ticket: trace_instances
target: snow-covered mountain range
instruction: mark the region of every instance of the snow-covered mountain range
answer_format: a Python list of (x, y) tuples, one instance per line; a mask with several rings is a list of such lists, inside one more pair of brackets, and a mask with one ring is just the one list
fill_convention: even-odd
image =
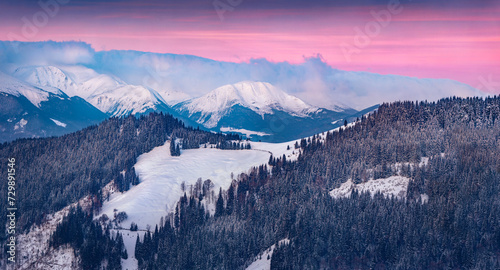
[[(0, 92), (26, 97), (35, 107), (40, 107), (43, 100), (47, 102), (49, 97), (58, 97), (62, 100), (80, 98), (108, 117), (120, 117), (132, 114), (137, 115), (157, 111), (165, 112), (173, 114), (191, 125), (200, 125), (204, 128), (219, 132), (236, 132), (266, 140), (277, 141), (287, 140), (308, 135), (334, 127), (333, 122), (343, 117), (353, 116), (357, 111), (349, 108), (344, 108), (333, 111), (312, 106), (274, 86), (265, 82), (246, 81), (222, 86), (203, 96), (180, 102), (172, 106), (156, 90), (140, 85), (130, 85), (113, 75), (100, 73), (83, 66), (26, 66), (15, 69), (11, 76), (3, 73), (0, 79)], [(27, 133), (17, 125), (17, 136), (41, 136), (54, 135), (54, 132), (34, 133)], [(55, 118), (51, 124), (55, 124), (64, 129), (67, 124)], [(9, 133), (9, 128), (5, 127), (4, 131)], [(172, 96), (180, 96), (174, 92)], [(96, 123), (91, 120), (88, 124)], [(164, 91), (163, 95), (170, 94)]]
[[(9, 42), (0, 42), (0, 93), (16, 99), (18, 111), (14, 112), (12, 108), (13, 101), (5, 101), (0, 113), (3, 117), (0, 131), (5, 134), (12, 132), (21, 119), (28, 120), (26, 125), (17, 125), (16, 136), (2, 137), (3, 141), (19, 137), (44, 136), (68, 132), (74, 128), (82, 128), (106, 117), (119, 117), (131, 114), (137, 115), (157, 111), (169, 113), (191, 125), (219, 132), (234, 131), (268, 141), (286, 141), (334, 128), (343, 123), (342, 119), (355, 119), (379, 103), (397, 100), (434, 100), (449, 96), (475, 96), (484, 94), (465, 84), (449, 80), (423, 79), (400, 76), (336, 70), (317, 59), (307, 59), (305, 64), (271, 63), (263, 60), (246, 63), (233, 63), (221, 62), (194, 56), (123, 51), (109, 51), (95, 52), (88, 44), (76, 42), (47, 42), (40, 46), (38, 42), (17, 44), (17, 51), (13, 52)], [(37, 109), (46, 112), (49, 104), (64, 117), (48, 117), (50, 125), (58, 123), (65, 132), (48, 132), (41, 120), (37, 127), (45, 132), (27, 132), (34, 122), (19, 116)], [(78, 120), (76, 125), (62, 121), (73, 122), (67, 116), (72, 115), (54, 106), (56, 96), (58, 101), (78, 102), (80, 106), (92, 107), (93, 116), (88, 123)], [(60, 55), (69, 56), (63, 59)]]
[(165, 104), (163, 98), (155, 91), (142, 86), (129, 85), (117, 78), (113, 76), (105, 74), (99, 74), (93, 70), (83, 67), (69, 68), (70, 72), (65, 72), (64, 67), (60, 68), (53, 66), (31, 66), (19, 68), (15, 71), (14, 76), (46, 91), (58, 94), (64, 93), (70, 96), (78, 96), (86, 100), (101, 111), (111, 116), (124, 116), (130, 114), (137, 114), (144, 113), (151, 110), (157, 110), (156, 106)]
[(78, 96), (70, 97), (58, 89), (50, 87), (39, 88), (17, 79), (4, 73), (0, 72), (0, 142), (7, 141), (22, 137), (34, 137), (60, 135), (70, 132), (75, 131), (92, 124), (97, 124), (108, 116)]

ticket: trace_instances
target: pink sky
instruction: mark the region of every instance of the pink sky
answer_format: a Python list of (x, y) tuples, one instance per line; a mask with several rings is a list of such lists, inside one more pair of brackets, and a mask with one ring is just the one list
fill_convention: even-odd
[[(303, 62), (304, 57), (320, 55), (330, 66), (341, 69), (432, 78), (447, 78), (460, 81), (489, 92), (500, 93), (500, 5), (477, 8), (431, 8), (427, 6), (401, 4), (400, 11), (392, 14), (389, 22), (383, 26), (376, 22), (371, 12), (388, 14), (387, 5), (356, 7), (325, 7), (302, 9), (271, 9), (267, 10), (246, 8), (244, 3), (225, 13), (222, 21), (213, 8), (183, 7), (179, 9), (162, 9), (155, 5), (135, 7), (130, 3), (111, 9), (108, 3), (92, 5), (62, 6), (55, 16), (50, 18), (47, 24), (38, 28), (36, 35), (27, 38), (22, 36), (23, 16), (30, 21), (41, 8), (36, 6), (28, 8), (5, 7), (0, 32), (0, 39), (6, 40), (39, 41), (47, 40), (64, 41), (73, 40), (89, 42), (96, 50), (120, 49), (195, 55), (218, 60), (237, 62), (247, 61), (252, 58), (265, 58), (271, 61)], [(368, 39), (369, 43), (361, 45), (355, 41), (359, 28), (365, 35), (367, 26), (376, 32)], [(353, 52), (346, 57), (345, 48)], [(12, 38), (12, 33), (23, 38)]]

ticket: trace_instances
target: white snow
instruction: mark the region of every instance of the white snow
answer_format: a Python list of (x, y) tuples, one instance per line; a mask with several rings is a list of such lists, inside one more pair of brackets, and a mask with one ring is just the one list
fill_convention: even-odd
[(253, 150), (223, 150), (212, 148), (206, 148), (183, 150), (180, 157), (171, 157), (169, 149), (170, 141), (161, 146), (156, 148), (151, 151), (140, 156), (135, 166), (136, 171), (140, 179), (141, 183), (133, 187), (125, 193), (116, 193), (112, 195), (109, 202), (105, 202), (101, 213), (113, 217), (113, 209), (126, 212), (129, 218), (122, 223), (123, 228), (129, 228), (131, 222), (137, 223), (140, 229), (145, 229), (149, 225), (154, 228), (162, 216), (166, 216), (174, 207), (178, 200), (184, 193), (181, 189), (181, 185), (184, 181), (187, 186), (195, 184), (198, 178), (209, 179), (215, 184), (214, 190), (218, 191), (220, 187), (226, 189), (232, 181), (230, 177), (232, 171), (236, 175), (242, 172), (247, 172), (251, 167), (267, 163), (269, 156), (269, 152)]
[[(68, 246), (62, 246), (56, 249), (49, 248), (49, 241), (51, 234), (55, 231), (57, 226), (69, 212), (70, 208), (75, 206), (78, 204), (74, 203), (55, 213), (47, 215), (43, 223), (39, 226), (33, 225), (27, 234), (19, 234), (17, 237), (18, 262), (17, 269), (51, 269), (66, 270), (74, 269), (77, 262), (73, 249)], [(77, 202), (84, 208), (90, 206), (90, 199), (86, 197)]]
[(66, 127), (68, 125), (64, 123), (54, 119), (50, 118), (55, 124), (62, 127)]
[[(277, 143), (255, 142), (250, 142), (252, 150), (258, 151), (262, 151), (267, 152), (275, 157), (281, 157), (285, 154), (287, 161), (295, 161), (299, 157), (300, 149), (294, 149), (295, 142), (300, 143), (300, 139), (296, 141), (293, 141), (281, 143)], [(267, 159), (264, 163), (268, 163)], [(290, 150), (287, 150), (289, 145)]]
[[(270, 247), (270, 248), (266, 250), (261, 254), (254, 259), (256, 260), (245, 269), (247, 270), (270, 270), (271, 268), (271, 260), (274, 250), (277, 246), (275, 244)], [(289, 239), (284, 239), (279, 241), (279, 245), (288, 245), (290, 241)]]
[(167, 90), (152, 88), (154, 89), (159, 93), (167, 105), (172, 106), (173, 106), (181, 102), (191, 99), (191, 98), (192, 97), (185, 93), (180, 91), (171, 90)]
[[(217, 193), (220, 187), (227, 189), (232, 181), (231, 172), (236, 177), (239, 173), (246, 172), (252, 167), (267, 163), (271, 154), (280, 158), (284, 153), (290, 161), (297, 158), (299, 151), (293, 148), (295, 141), (277, 144), (257, 142), (250, 142), (252, 150), (223, 150), (212, 148), (204, 148), (185, 150), (181, 150), (181, 156), (171, 157), (169, 148), (171, 143), (167, 141), (163, 146), (156, 147), (151, 151), (138, 157), (135, 169), (141, 182), (126, 192), (122, 193), (110, 191), (110, 200), (104, 202), (100, 215), (105, 214), (109, 217), (113, 218), (115, 208), (118, 212), (125, 211), (129, 217), (120, 224), (122, 228), (129, 229), (132, 221), (138, 225), (139, 231), (133, 232), (126, 230), (121, 230), (123, 235), (129, 259), (123, 261), (123, 269), (137, 269), (137, 262), (133, 256), (137, 234), (144, 234), (140, 230), (145, 230), (149, 227), (153, 229), (160, 219), (175, 209), (176, 202), (185, 193), (180, 189), (183, 181), (188, 190), (201, 177), (203, 181), (209, 179), (215, 184), (213, 190)], [(213, 212), (213, 205), (204, 202), (209, 211)], [(286, 150), (289, 145), (291, 150)]]
[(253, 131), (245, 129), (240, 129), (229, 127), (221, 127), (220, 130), (222, 132), (226, 132), (239, 133), (243, 134), (247, 137), (249, 137), (252, 135), (265, 136), (270, 135), (272, 135), (264, 132)]
[(379, 192), (387, 197), (393, 196), (399, 199), (404, 199), (406, 196), (408, 186), (410, 179), (406, 177), (400, 176), (390, 176), (392, 177), (370, 180), (366, 182), (358, 184), (354, 184), (350, 178), (338, 188), (334, 189), (330, 191), (330, 195), (335, 198), (349, 197), (354, 189), (360, 193), (365, 192), (369, 192), (372, 196)]
[(190, 114), (201, 113), (201, 117), (199, 122), (210, 128), (215, 127), (221, 118), (229, 113), (231, 107), (238, 105), (248, 108), (261, 115), (268, 114), (272, 114), (273, 110), (278, 110), (286, 112), (296, 116), (305, 117), (309, 114), (318, 111), (318, 108), (307, 104), (296, 97), (290, 95), (270, 84), (265, 82), (257, 82), (246, 81), (233, 84), (225, 85), (214, 90), (198, 98), (189, 101), (182, 105), (181, 110), (187, 110)]
[(23, 119), (22, 119), (17, 123), (15, 124), (14, 129), (14, 130), (23, 129), (26, 125), (28, 122), (27, 120)]
[(99, 89), (90, 96), (89, 96), (87, 101), (103, 112), (108, 113), (115, 117), (124, 116), (130, 114), (143, 113), (150, 109), (154, 109), (156, 104), (159, 102), (156, 96), (157, 94), (141, 86), (126, 85), (101, 91), (106, 88)]
[[(4, 74), (1, 77), (0, 91), (16, 95), (24, 95), (34, 104), (39, 107), (41, 101), (47, 100), (48, 92), (61, 96), (65, 94), (69, 96), (79, 96), (103, 112), (115, 116), (122, 116), (130, 114), (143, 113), (150, 109), (155, 108), (155, 105), (162, 102), (165, 103), (164, 99), (155, 90), (147, 88), (143, 86), (130, 85), (112, 75), (104, 74), (100, 74), (93, 70), (82, 66), (64, 66), (60, 68), (53, 66), (29, 66), (17, 68), (14, 74), (19, 80), (13, 78), (5, 79), (2, 77), (11, 77)], [(168, 98), (182, 98), (182, 95), (173, 93), (174, 97)]]
[(98, 76), (99, 76), (99, 72), (98, 74), (95, 70), (79, 65), (63, 65), (57, 67), (62, 71), (76, 84), (81, 84), (89, 80)]
[(128, 258), (126, 260), (122, 259), (121, 261), (122, 269), (125, 270), (131, 270), (138, 269), (138, 262), (134, 254), (137, 235), (139, 235), (142, 241), (145, 233), (145, 231), (140, 231), (118, 230), (113, 229), (115, 230), (111, 230), (116, 233), (118, 231), (122, 234), (125, 248), (127, 251)]
[(420, 194), (421, 198), (421, 200), (422, 204), (427, 203), (429, 200), (429, 196), (427, 194), (423, 193), (424, 194)]
[(427, 166), (429, 161), (429, 157), (422, 157), (420, 162), (418, 166), (420, 167)]
[(79, 96), (88, 100), (90, 96), (95, 95), (109, 91), (121, 87), (125, 85), (125, 83), (110, 76), (102, 74), (99, 74), (94, 77), (80, 84), (79, 90)]
[(49, 93), (38, 88), (32, 86), (28, 84), (10, 76), (4, 73), (0, 72), (0, 92), (10, 94), (18, 97), (23, 96), (27, 98), (31, 103), (37, 107), (40, 107), (42, 101), (48, 101)]
[(61, 91), (65, 93), (69, 96), (75, 96), (76, 85), (63, 71), (56, 67), (52, 66), (30, 66), (26, 67), (18, 68), (13, 75), (20, 79), (37, 87), (44, 89), (45, 91), (53, 93), (57, 95), (62, 95)]

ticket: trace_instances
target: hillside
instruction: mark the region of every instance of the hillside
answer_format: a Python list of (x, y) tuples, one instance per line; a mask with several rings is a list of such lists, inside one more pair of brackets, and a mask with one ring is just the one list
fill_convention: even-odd
[[(204, 208), (198, 204), (198, 196), (180, 198), (176, 211), (152, 234), (147, 233), (135, 247), (140, 269), (165, 268), (243, 269), (274, 247), (270, 264), (271, 269), (341, 269), (400, 268), (404, 269), (467, 268), (496, 269), (499, 265), (500, 237), (500, 171), (498, 142), (500, 97), (483, 99), (477, 98), (465, 99), (453, 98), (431, 103), (400, 102), (382, 105), (375, 113), (363, 118), (356, 124), (330, 132), (324, 136), (316, 136), (300, 141), (301, 153), (297, 161), (289, 161), (285, 156), (269, 159), (270, 173), (262, 165), (246, 174), (238, 175), (237, 180), (217, 199), (214, 216), (201, 217), (197, 214)], [(348, 181), (358, 186), (349, 195), (332, 197), (329, 193)], [(277, 244), (284, 239), (290, 239), (288, 244)], [(363, 189), (372, 193), (360, 193)]]

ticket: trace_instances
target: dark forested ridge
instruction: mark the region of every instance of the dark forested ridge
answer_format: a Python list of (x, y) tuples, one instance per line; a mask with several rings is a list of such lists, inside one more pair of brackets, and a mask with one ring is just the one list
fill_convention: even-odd
[[(153, 113), (147, 116), (119, 118), (111, 118), (98, 125), (92, 126), (77, 132), (59, 137), (32, 139), (21, 139), (0, 145), (0, 156), (3, 160), (0, 164), (0, 171), (7, 172), (7, 159), (12, 157), (16, 159), (16, 196), (18, 212), (17, 221), (17, 228), (19, 232), (24, 231), (34, 224), (40, 224), (46, 214), (55, 212), (88, 195), (92, 195), (94, 210), (99, 208), (102, 202), (101, 188), (114, 180), (119, 190), (126, 190), (133, 184), (137, 184), (138, 180), (133, 167), (139, 155), (165, 143), (173, 133), (186, 138), (185, 148), (193, 148), (204, 143), (220, 144), (229, 139), (240, 139), (235, 135), (228, 135), (216, 134), (186, 127), (182, 122), (169, 115)], [(0, 192), (0, 200), (7, 201), (7, 192)], [(0, 220), (5, 225), (6, 213), (4, 207)], [(1, 181), (1, 190), (7, 190), (7, 181)]]
[[(208, 216), (199, 201), (203, 196), (199, 194), (181, 197), (176, 211), (164, 224), (138, 241), (135, 254), (141, 269), (243, 269), (260, 253), (283, 239), (290, 239), (290, 244), (278, 245), (271, 259), (271, 269), (500, 269), (500, 121), (500, 97), (487, 98), (451, 98), (433, 102), (399, 102), (383, 105), (374, 113), (361, 119), (355, 126), (328, 133), (325, 139), (315, 136), (300, 143), (301, 154), (297, 162), (289, 162), (284, 157), (270, 159), (270, 167), (263, 165), (239, 176), (217, 201), (215, 216)], [(387, 198), (380, 194), (371, 195), (354, 192), (349, 198), (334, 199), (327, 192), (349, 179), (357, 183), (373, 178), (383, 178), (396, 174), (411, 178), (406, 199)], [(428, 165), (410, 166), (419, 163), (422, 157), (429, 157)], [(400, 170), (394, 170), (394, 163), (409, 164)], [(421, 193), (429, 196), (428, 201), (421, 201)]]

